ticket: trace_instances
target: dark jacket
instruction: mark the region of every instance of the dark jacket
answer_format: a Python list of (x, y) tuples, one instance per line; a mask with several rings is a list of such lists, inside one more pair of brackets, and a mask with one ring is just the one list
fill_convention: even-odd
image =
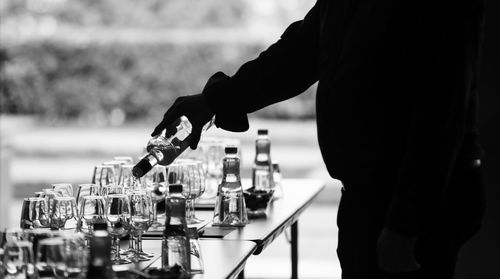
[(248, 129), (247, 114), (274, 103), (296, 96), (318, 81), (317, 98), (317, 116), (318, 138), (323, 158), (331, 176), (353, 185), (359, 180), (382, 179), (387, 181), (386, 188), (380, 190), (392, 196), (385, 225), (398, 232), (413, 235), (420, 233), (445, 197), (449, 178), (454, 165), (482, 155), (477, 140), (476, 89), (479, 47), (481, 38), (483, 3), (479, 0), (438, 0), (416, 1), (386, 0), (318, 0), (303, 20), (292, 23), (278, 41), (253, 60), (246, 63), (230, 78), (218, 72), (219, 79), (205, 88), (204, 93), (216, 114), (216, 125), (231, 131)]

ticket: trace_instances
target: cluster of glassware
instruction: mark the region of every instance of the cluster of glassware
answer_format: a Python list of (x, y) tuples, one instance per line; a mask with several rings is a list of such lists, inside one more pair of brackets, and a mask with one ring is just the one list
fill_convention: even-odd
[(85, 278), (85, 274), (88, 266), (88, 249), (86, 248), (84, 235), (80, 233), (56, 230), (36, 229), (25, 229), (15, 228), (0, 232), (0, 250), (4, 254), (0, 258), (0, 264), (1, 278)]
[[(95, 238), (96, 231), (105, 229), (113, 240), (111, 264), (121, 264), (149, 260), (154, 256), (142, 250), (142, 237), (150, 228), (163, 229), (162, 254), (162, 263), (165, 268), (180, 267), (190, 274), (204, 272), (197, 237), (197, 228), (188, 229), (187, 224), (197, 224), (204, 222), (195, 215), (195, 200), (201, 198), (215, 200), (213, 226), (246, 226), (249, 216), (263, 213), (270, 199), (279, 197), (281, 176), (278, 164), (273, 164), (270, 155), (270, 141), (266, 130), (259, 130), (256, 142), (256, 154), (252, 171), (252, 187), (243, 192), (240, 175), (241, 150), (239, 141), (230, 139), (203, 138), (196, 149), (181, 154), (189, 144), (189, 123), (181, 119), (177, 133), (169, 138), (155, 137), (148, 142), (147, 153), (135, 166), (133, 157), (117, 156), (111, 160), (95, 166), (90, 184), (79, 184), (75, 194), (71, 183), (59, 183), (35, 193), (33, 197), (24, 199), (19, 230), (10, 230), (4, 233), (6, 241), (1, 243), (4, 254), (1, 274), (8, 278), (21, 278), (17, 274), (53, 275), (59, 278), (81, 277), (86, 267), (89, 241)], [(165, 222), (158, 221), (159, 214), (158, 205), (166, 202)], [(120, 239), (129, 235), (129, 249), (120, 251)], [(246, 198), (254, 204), (247, 211)]]

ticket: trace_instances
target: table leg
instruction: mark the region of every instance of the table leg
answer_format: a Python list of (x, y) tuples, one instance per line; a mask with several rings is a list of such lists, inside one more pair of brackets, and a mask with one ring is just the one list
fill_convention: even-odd
[(244, 273), (244, 268), (243, 271), (242, 269), (240, 273), (239, 273), (237, 278), (240, 279), (244, 279), (245, 278)]
[(291, 265), (292, 269), (291, 276), (292, 279), (297, 279), (298, 277), (298, 220), (291, 225)]

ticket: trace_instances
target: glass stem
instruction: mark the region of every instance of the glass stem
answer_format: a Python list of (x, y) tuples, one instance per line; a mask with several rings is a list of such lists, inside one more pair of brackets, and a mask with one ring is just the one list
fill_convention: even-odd
[(130, 233), (129, 238), (129, 250), (134, 250), (134, 238)]
[(143, 252), (142, 247), (142, 233), (138, 235), (137, 240), (137, 248), (138, 252)]
[(115, 237), (115, 258), (116, 260), (120, 260), (121, 259), (120, 254), (120, 239), (119, 237)]
[(190, 217), (188, 218), (193, 219), (195, 219), (196, 218), (195, 213), (195, 200), (193, 197), (190, 201)]
[(157, 206), (158, 202), (153, 202), (153, 224), (158, 223), (157, 216)]
[(186, 218), (187, 220), (191, 219), (191, 201), (192, 200), (188, 199), (186, 201)]

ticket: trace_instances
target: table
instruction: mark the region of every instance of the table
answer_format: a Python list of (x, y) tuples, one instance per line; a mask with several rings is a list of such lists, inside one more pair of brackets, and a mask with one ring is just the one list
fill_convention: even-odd
[[(282, 182), (284, 194), (282, 198), (272, 202), (267, 209), (267, 218), (253, 219), (244, 227), (236, 228), (221, 238), (207, 239), (201, 236), (200, 243), (203, 258), (205, 262), (205, 270), (204, 279), (213, 278), (233, 278), (239, 274), (240, 279), (244, 277), (244, 265), (250, 255), (258, 255), (282, 233), (288, 228), (291, 228), (291, 255), (292, 279), (298, 278), (298, 220), (301, 214), (314, 200), (325, 187), (324, 181), (313, 179), (284, 179)], [(144, 251), (161, 254), (161, 245), (158, 244), (158, 240), (144, 240), (143, 247)], [(199, 210), (195, 213), (202, 219), (211, 220), (213, 215), (213, 210)], [(162, 264), (157, 256), (151, 262), (140, 263), (139, 267), (158, 266)], [(244, 187), (249, 185), (250, 180), (243, 180)], [(207, 226), (211, 226), (210, 222)]]
[[(233, 241), (237, 240), (251, 241), (258, 245), (253, 255), (258, 255), (275, 239), (288, 228), (291, 227), (291, 255), (292, 279), (298, 278), (298, 220), (302, 212), (312, 203), (315, 198), (325, 187), (325, 181), (314, 179), (284, 179), (282, 182), (284, 194), (282, 198), (272, 202), (267, 209), (267, 217), (259, 219), (252, 219), (249, 224), (244, 227), (236, 229), (223, 237), (222, 240), (227, 241)], [(205, 211), (196, 212), (203, 219), (212, 217), (211, 212)], [(242, 183), (248, 186), (249, 180), (243, 180)], [(239, 278), (244, 278), (242, 274)]]

